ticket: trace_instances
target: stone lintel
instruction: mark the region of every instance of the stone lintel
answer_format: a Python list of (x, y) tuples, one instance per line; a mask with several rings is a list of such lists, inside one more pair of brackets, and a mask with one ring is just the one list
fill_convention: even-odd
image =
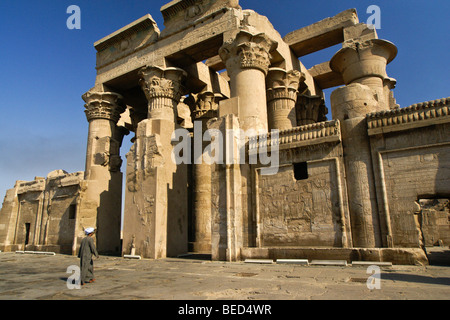
[(314, 79), (317, 84), (322, 90), (343, 85), (344, 85), (344, 81), (341, 74), (332, 70), (331, 70), (330, 66), (329, 61), (327, 61), (320, 64), (314, 66), (308, 70), (310, 74)]
[(41, 180), (27, 181), (23, 181), (19, 183), (18, 184), (17, 195), (23, 194), (29, 192), (41, 192), (45, 190), (45, 187), (46, 183), (45, 179), (39, 179)]
[(24, 194), (30, 192), (41, 192), (45, 190), (48, 186), (53, 187), (66, 187), (75, 185), (79, 185), (82, 180), (84, 180), (84, 172), (81, 171), (72, 173), (68, 173), (63, 170), (54, 170), (48, 174), (47, 178), (41, 177), (36, 177), (36, 179), (32, 181), (17, 181), (16, 184), (17, 190), (17, 194)]
[(239, 8), (239, 0), (174, 0), (161, 7), (160, 10), (163, 16), (165, 28), (162, 33), (163, 36), (176, 32), (185, 28), (210, 15), (227, 8)]
[(210, 58), (205, 61), (206, 66), (216, 71), (220, 71), (226, 68), (225, 64), (222, 60), (219, 55), (217, 55), (215, 56)]
[[(212, 17), (201, 23), (196, 24), (172, 34), (159, 37), (157, 42), (146, 45), (142, 45), (130, 52), (123, 55), (112, 56), (107, 59), (108, 62), (100, 64), (97, 57), (97, 73), (96, 84), (102, 84), (117, 78), (128, 73), (133, 72), (146, 65), (156, 65), (165, 66), (169, 60), (170, 65), (175, 65), (183, 68), (194, 63), (202, 61), (217, 54), (219, 49), (223, 43), (223, 38), (222, 34), (227, 31), (236, 29), (239, 25), (239, 19), (235, 11), (228, 11), (225, 13)], [(196, 32), (192, 32), (194, 27)]]
[(146, 15), (135, 21), (122, 28), (103, 38), (94, 43), (95, 49), (99, 52), (110, 47), (115, 44), (123, 40), (140, 31), (146, 30), (150, 28), (159, 35), (159, 30), (156, 23), (150, 14), (146, 14)]
[(340, 43), (344, 42), (344, 37), (343, 28), (354, 25), (359, 23), (356, 11), (356, 9), (349, 9), (340, 13), (333, 17), (327, 18), (308, 26), (294, 31), (287, 34), (283, 39), (290, 47), (298, 57), (327, 48)]

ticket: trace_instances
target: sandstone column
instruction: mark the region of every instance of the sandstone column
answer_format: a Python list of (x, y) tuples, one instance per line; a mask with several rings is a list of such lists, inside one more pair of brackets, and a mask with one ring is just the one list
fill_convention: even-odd
[(269, 130), (274, 129), (282, 130), (292, 128), (297, 126), (295, 104), (297, 99), (298, 89), (300, 81), (304, 81), (305, 77), (301, 72), (294, 70), (288, 72), (280, 68), (270, 68), (266, 79), (267, 91), (268, 113), (268, 118)]
[(275, 50), (278, 44), (270, 39), (263, 33), (254, 35), (246, 31), (240, 31), (235, 38), (226, 41), (219, 51), (220, 58), (225, 62), (227, 71), (230, 78), (230, 92), (231, 98), (238, 97), (239, 101), (239, 117), (242, 129), (268, 130), (266, 91), (265, 88), (265, 78), (269, 69), (271, 56), (269, 53)]
[[(211, 253), (211, 166), (203, 161), (200, 163), (193, 163), (192, 167), (193, 189), (193, 204), (194, 240), (192, 244), (194, 252), (200, 252)], [(211, 119), (217, 117), (217, 110), (218, 104), (214, 92), (205, 91), (198, 94), (191, 94), (184, 102), (190, 106), (194, 122), (194, 139), (201, 139), (202, 143), (202, 152), (209, 143), (208, 141), (203, 141), (202, 137), (207, 129), (207, 122)], [(201, 126), (202, 130), (196, 130)]]
[[(87, 188), (85, 192), (85, 202), (82, 204), (80, 222), (85, 228), (90, 226), (98, 228), (96, 234), (98, 251), (105, 254), (118, 254), (120, 250), (121, 199), (122, 189), (122, 175), (120, 168), (122, 161), (119, 154), (120, 142), (113, 138), (117, 135), (117, 124), (121, 113), (125, 111), (125, 107), (122, 97), (118, 94), (110, 92), (98, 92), (90, 91), (81, 96), (86, 103), (85, 112), (89, 125), (86, 160), (85, 175), (87, 181)], [(79, 238), (83, 229), (79, 227), (80, 231)]]
[(187, 175), (186, 166), (182, 164), (177, 166), (172, 160), (171, 155), (173, 149), (171, 138), (175, 128), (176, 107), (180, 100), (183, 90), (182, 82), (186, 74), (182, 69), (174, 68), (164, 68), (149, 66), (141, 69), (139, 73), (141, 86), (148, 101), (148, 118), (138, 123), (136, 134), (136, 140), (127, 156), (127, 181), (123, 233), (123, 254), (130, 254), (132, 246), (137, 255), (155, 259), (187, 252)]
[(350, 42), (334, 55), (330, 62), (331, 69), (342, 74), (346, 86), (336, 89), (331, 95), (331, 105), (333, 118), (340, 119), (345, 160), (353, 243), (354, 247), (381, 247), (382, 243), (374, 179), (372, 159), (367, 130), (366, 114), (371, 112), (388, 109), (384, 95), (383, 81), (386, 76), (386, 65), (395, 57), (396, 49), (394, 45), (384, 40), (373, 39), (363, 42)]
[(354, 41), (345, 43), (342, 49), (337, 52), (330, 61), (330, 66), (333, 71), (341, 73), (345, 84), (358, 83), (366, 85), (372, 89), (378, 102), (377, 110), (367, 110), (367, 112), (389, 110), (389, 106), (386, 102), (384, 83), (385, 78), (387, 78), (386, 65), (394, 59), (397, 53), (397, 49), (395, 45), (388, 41), (379, 39), (373, 39), (362, 42)]

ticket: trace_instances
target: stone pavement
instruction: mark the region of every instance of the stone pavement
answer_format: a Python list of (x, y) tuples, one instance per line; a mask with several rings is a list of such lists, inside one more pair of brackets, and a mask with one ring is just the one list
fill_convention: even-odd
[(366, 283), (369, 276), (366, 267), (346, 266), (305, 266), (285, 264), (261, 264), (214, 262), (206, 260), (173, 258), (158, 260), (131, 260), (118, 257), (101, 256), (94, 262), (96, 278), (96, 283), (87, 284), (80, 289), (68, 289), (66, 279), (72, 275), (66, 269), (72, 265), (78, 266), (78, 258), (66, 255), (42, 255), (7, 253), (0, 253), (0, 300), (41, 300), (114, 299), (140, 300), (144, 299), (161, 300), (310, 300), (359, 299), (364, 300), (383, 299), (431, 299), (448, 300), (450, 296), (450, 266), (403, 266), (381, 267), (380, 289), (369, 290)]

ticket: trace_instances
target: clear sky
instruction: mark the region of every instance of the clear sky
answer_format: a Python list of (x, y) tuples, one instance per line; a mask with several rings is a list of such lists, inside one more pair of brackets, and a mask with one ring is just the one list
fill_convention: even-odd
[[(0, 198), (3, 199), (6, 189), (12, 188), (16, 180), (33, 180), (35, 176), (45, 176), (52, 170), (61, 169), (71, 172), (84, 170), (85, 155), (88, 124), (85, 117), (81, 95), (93, 87), (96, 75), (94, 42), (149, 13), (156, 21), (160, 30), (164, 28), (160, 7), (170, 0), (0, 0), (0, 95)], [(449, 74), (450, 30), (448, 16), (450, 9), (450, 0), (316, 0), (312, 1), (292, 0), (265, 1), (259, 0), (239, 0), (243, 9), (251, 9), (268, 17), (281, 36), (350, 8), (356, 8), (361, 22), (366, 22), (371, 14), (366, 13), (369, 5), (378, 5), (381, 10), (381, 29), (377, 31), (379, 38), (391, 41), (398, 46), (399, 55), (388, 67), (388, 74), (397, 80), (397, 87), (394, 91), (398, 103), (403, 107), (416, 103), (450, 96)], [(305, 56), (301, 60), (307, 68), (328, 60), (340, 47), (336, 46), (322, 52)], [(65, 12), (70, 5), (78, 5), (81, 10), (81, 30), (69, 30), (65, 24), (70, 15)], [(128, 137), (120, 154), (125, 155), (130, 146)]]

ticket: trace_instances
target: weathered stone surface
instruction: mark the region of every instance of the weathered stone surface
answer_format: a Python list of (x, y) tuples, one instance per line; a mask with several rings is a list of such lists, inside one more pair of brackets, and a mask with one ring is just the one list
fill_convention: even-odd
[(295, 103), (297, 99), (298, 91), (301, 81), (302, 83), (305, 79), (303, 74), (296, 70), (286, 71), (280, 68), (270, 68), (266, 80), (266, 84), (268, 108), (268, 118), (269, 130), (274, 129), (278, 129), (282, 130), (292, 128), (297, 126), (297, 122), (295, 108)]
[(160, 32), (156, 23), (151, 16), (148, 14), (115, 32), (100, 40), (94, 43), (94, 46), (97, 51), (97, 68), (100, 68), (147, 46), (155, 42), (159, 37)]
[(238, 0), (204, 0), (200, 1), (196, 0), (174, 0), (161, 7), (160, 11), (163, 15), (165, 28), (162, 33), (163, 37), (189, 27), (197, 22), (207, 18), (209, 16), (216, 14), (221, 11), (231, 8), (239, 9), (240, 8)]
[(79, 211), (79, 204), (84, 189), (84, 172), (68, 173), (62, 170), (55, 170), (48, 174), (47, 178), (38, 178), (32, 182), (18, 181), (15, 187), (7, 192), (0, 215), (0, 248), (5, 251), (13, 251), (17, 250), (26, 251), (54, 251), (60, 253), (72, 253), (74, 242), (76, 247), (77, 228), (81, 222)]
[[(68, 252), (75, 255), (85, 227), (96, 227), (97, 247), (101, 253), (157, 259), (186, 254), (188, 250), (210, 254), (213, 260), (237, 261), (251, 259), (343, 260), (342, 264), (361, 261), (366, 263), (427, 264), (426, 245), (449, 245), (449, 152), (450, 122), (447, 98), (399, 108), (392, 93), (397, 81), (388, 75), (386, 67), (397, 55), (395, 44), (378, 39), (377, 32), (358, 20), (355, 9), (351, 9), (281, 37), (267, 18), (251, 10), (242, 10), (237, 0), (174, 0), (160, 8), (166, 27), (161, 33), (151, 15), (147, 15), (95, 43), (97, 54), (97, 74), (94, 87), (84, 95), (86, 119), (89, 123), (85, 171), (71, 174), (59, 169), (30, 181), (19, 181), (7, 192), (0, 215), (0, 250)], [(303, 55), (332, 46), (342, 42), (342, 48), (328, 61), (320, 61), (308, 71), (299, 59)], [(127, 154), (123, 236), (120, 232), (122, 191), (121, 152), (122, 140), (131, 131), (133, 145)], [(341, 85), (332, 94), (328, 106), (322, 90)], [(185, 160), (180, 165), (172, 161), (178, 156)]]
[(344, 39), (343, 28), (354, 25), (359, 22), (355, 9), (350, 9), (342, 12), (331, 18), (327, 18), (318, 22), (287, 34), (283, 39), (291, 48), (298, 57), (333, 46), (343, 41)]

